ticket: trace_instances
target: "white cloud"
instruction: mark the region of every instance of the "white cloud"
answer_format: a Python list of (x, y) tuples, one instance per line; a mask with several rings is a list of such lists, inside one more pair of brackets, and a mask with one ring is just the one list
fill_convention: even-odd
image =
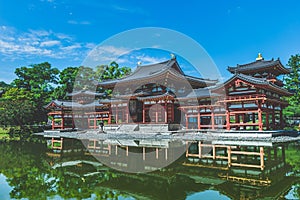
[(54, 33), (57, 38), (62, 40), (66, 39), (67, 40), (72, 40), (72, 37), (68, 35), (61, 33)]
[(75, 25), (90, 25), (91, 23), (92, 22), (86, 21), (80, 21), (72, 20), (68, 20), (67, 23)]
[(33, 30), (31, 29), (26, 32), (21, 32), (12, 27), (0, 26), (0, 60), (14, 60), (35, 59), (38, 57), (47, 59), (48, 58), (60, 59), (77, 60), (81, 58), (83, 60), (85, 55), (96, 45), (92, 43), (84, 43), (76, 42), (74, 38), (68, 35), (61, 33), (56, 33), (50, 30)]
[[(111, 9), (112, 9), (119, 12), (131, 14), (147, 15), (149, 14), (145, 11), (147, 10), (142, 9), (141, 7), (131, 6), (125, 5), (127, 6), (121, 5), (112, 4), (111, 6), (110, 4)], [(108, 7), (110, 6), (105, 6)]]
[(168, 60), (168, 58), (162, 57), (154, 57), (146, 55), (143, 54), (143, 55), (136, 56), (136, 59), (140, 61), (145, 64), (150, 64), (162, 62)]
[[(107, 45), (109, 46), (96, 46), (89, 54), (82, 64), (82, 65), (92, 67), (103, 64), (108, 64), (113, 61), (115, 61), (119, 63), (125, 62), (127, 60), (120, 59), (120, 56), (129, 52), (129, 49), (122, 47), (111, 46)], [(92, 46), (92, 44), (88, 44), (88, 46)]]
[(42, 2), (47, 2), (52, 3), (56, 1), (52, 0), (39, 0)]
[(69, 51), (77, 49), (80, 49), (82, 47), (79, 43), (75, 43), (75, 44), (69, 46), (61, 47), (61, 49), (65, 51)]
[(57, 40), (51, 40), (49, 41), (45, 41), (40, 44), (41, 47), (47, 46), (45, 47), (49, 46), (48, 47), (59, 45), (61, 44), (61, 42)]

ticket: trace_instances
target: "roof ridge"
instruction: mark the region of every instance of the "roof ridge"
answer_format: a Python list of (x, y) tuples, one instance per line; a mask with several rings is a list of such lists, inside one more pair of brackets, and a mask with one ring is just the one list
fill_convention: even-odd
[(228, 66), (231, 68), (240, 68), (244, 67), (257, 63), (263, 63), (261, 62), (266, 63), (272, 62), (276, 62), (279, 60), (270, 59), (272, 60), (257, 60), (249, 63), (243, 64), (236, 64), (238, 65), (234, 67)]
[(174, 59), (168, 59), (170, 60), (166, 60), (158, 63), (154, 63), (146, 65), (140, 65), (137, 67), (149, 67), (155, 65), (163, 64), (167, 64)]

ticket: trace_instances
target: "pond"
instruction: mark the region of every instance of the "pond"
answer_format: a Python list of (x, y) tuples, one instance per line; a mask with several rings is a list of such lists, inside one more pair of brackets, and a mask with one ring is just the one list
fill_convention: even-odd
[[(300, 164), (299, 143), (266, 145), (262, 148), (254, 146), (231, 146), (232, 148), (222, 146), (199, 157), (195, 156), (199, 151), (199, 143), (195, 146), (190, 145), (186, 152), (169, 165), (160, 169), (152, 163), (147, 161), (152, 154), (141, 155), (141, 161), (143, 169), (152, 169), (147, 173), (133, 173), (128, 170), (129, 162), (134, 162), (129, 153), (137, 152), (138, 147), (132, 148), (111, 148), (106, 156), (99, 142), (97, 148), (86, 150), (86, 146), (80, 145), (80, 142), (69, 140), (63, 149), (50, 147), (45, 143), (14, 142), (0, 143), (0, 199), (118, 199), (122, 200), (141, 199), (186, 199), (190, 200), (203, 199), (286, 199), (300, 199), (300, 180), (299, 176)], [(166, 160), (173, 156), (171, 149), (167, 154), (159, 149), (154, 148), (153, 155), (159, 163), (161, 158)], [(228, 167), (229, 149), (235, 155), (230, 158), (232, 164)], [(109, 157), (110, 165), (106, 164), (108, 159)], [(140, 152), (150, 151), (149, 148)], [(264, 158), (260, 153), (263, 149)], [(121, 149), (125, 150), (123, 155)]]

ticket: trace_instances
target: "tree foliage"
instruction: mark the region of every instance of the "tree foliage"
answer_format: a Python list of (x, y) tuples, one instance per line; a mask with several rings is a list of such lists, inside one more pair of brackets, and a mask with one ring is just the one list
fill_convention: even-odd
[(73, 90), (74, 85), (75, 81), (79, 68), (77, 67), (67, 67), (60, 72), (59, 77), (58, 85), (53, 92), (52, 97), (55, 99), (66, 99), (66, 95), (67, 93), (71, 93)]
[(76, 91), (83, 90), (87, 90), (104, 92), (101, 89), (97, 88), (97, 83), (102, 81), (122, 78), (123, 77), (127, 75), (131, 72), (131, 69), (127, 67), (119, 67), (119, 65), (115, 62), (113, 62), (108, 65), (100, 65), (98, 66), (94, 69), (89, 67), (81, 66), (77, 68), (70, 69), (68, 72), (75, 72), (70, 75), (70, 73), (63, 73), (64, 71), (61, 72), (60, 79), (61, 81), (58, 83), (62, 84), (61, 89), (67, 88), (68, 92), (72, 92), (71, 88)]
[(5, 81), (0, 81), (0, 98), (5, 92), (6, 91), (10, 88), (11, 88), (11, 85), (4, 82)]
[(99, 77), (92, 68), (83, 66), (80, 66), (77, 73), (74, 84), (74, 89), (75, 91), (84, 90), (88, 90), (95, 91), (97, 84), (99, 80)]
[[(101, 65), (96, 67), (96, 73), (99, 78), (99, 82), (104, 81), (115, 79), (118, 79), (128, 75), (131, 73), (131, 68), (125, 67), (119, 67), (118, 63), (114, 62), (111, 62), (110, 65)], [(106, 90), (105, 92), (109, 95), (113, 92), (110, 90)], [(98, 87), (98, 91), (103, 92), (104, 92), (105, 91)]]
[(120, 67), (116, 62), (112, 62), (109, 66), (101, 65), (93, 69), (89, 67), (79, 66), (81, 67), (69, 67), (64, 69), (60, 72), (57, 68), (53, 68), (49, 62), (43, 62), (45, 63), (35, 64), (28, 66), (24, 66), (16, 69), (15, 73), (17, 77), (10, 86), (4, 82), (0, 82), (0, 89), (1, 93), (0, 100), (0, 125), (25, 127), (25, 125), (39, 124), (47, 121), (47, 113), (44, 107), (51, 99), (67, 99), (66, 94), (70, 93), (74, 90), (81, 90), (86, 89), (95, 91), (97, 87), (97, 83), (100, 81), (119, 78), (130, 73), (130, 68), (124, 67)]
[(131, 72), (131, 69), (127, 67), (119, 67), (118, 63), (114, 62), (111, 62), (110, 65), (101, 65), (96, 67), (96, 73), (99, 78), (99, 81), (102, 81), (114, 79), (118, 79), (123, 77), (127, 75)]
[(49, 65), (48, 61), (43, 63), (30, 65), (29, 67), (24, 67), (18, 68), (15, 70), (15, 74), (16, 74), (18, 78), (14, 80), (15, 87), (22, 88), (28, 91), (40, 93), (51, 92), (53, 89), (53, 84), (57, 84), (58, 83), (58, 79), (57, 75), (59, 74), (59, 70), (56, 68), (52, 68), (50, 63)]
[(286, 74), (285, 80), (284, 78), (286, 88), (291, 92), (295, 94), (294, 95), (288, 98), (289, 104), (293, 106), (298, 105), (299, 105), (300, 101), (300, 55), (298, 54), (296, 55), (292, 55), (289, 60), (287, 66), (289, 66), (291, 70), (289, 74), (287, 76)]
[(295, 54), (297, 55), (292, 55), (289, 60), (287, 66), (290, 67), (290, 73), (285, 76), (284, 80), (286, 89), (293, 93), (293, 95), (289, 97), (286, 98), (289, 104), (283, 111), (284, 116), (289, 119), (293, 119), (292, 120), (288, 120), (291, 126), (295, 125), (296, 129), (299, 123), (292, 118), (299, 117), (300, 117), (300, 110), (299, 106), (300, 102), (300, 54)]
[(30, 95), (28, 97), (36, 109), (34, 110), (36, 111), (34, 119), (32, 119), (32, 122), (42, 122), (47, 120), (47, 116), (43, 106), (50, 101), (51, 95), (54, 89), (54, 85), (58, 83), (58, 79), (57, 75), (59, 74), (59, 70), (56, 68), (52, 68), (48, 61), (43, 63), (30, 65), (29, 67), (24, 67), (18, 68), (14, 71), (18, 78), (13, 81), (13, 85), (17, 88), (27, 91)]
[(0, 100), (0, 124), (8, 126), (10, 125), (19, 126), (29, 125), (34, 123), (38, 121), (39, 120), (35, 117), (36, 115), (37, 109), (35, 104), (32, 100), (32, 94), (27, 91), (23, 89), (13, 88), (11, 88), (3, 94), (2, 98)]

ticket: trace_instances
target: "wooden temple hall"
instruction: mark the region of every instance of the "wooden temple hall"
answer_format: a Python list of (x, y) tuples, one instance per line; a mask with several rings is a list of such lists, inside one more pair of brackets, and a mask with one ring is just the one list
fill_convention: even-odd
[(180, 124), (182, 129), (210, 129), (243, 130), (274, 130), (283, 128), (283, 121), (282, 110), (287, 104), (282, 98), (292, 94), (283, 88), (283, 82), (277, 77), (289, 73), (289, 69), (285, 68), (278, 59), (264, 60), (260, 53), (254, 62), (227, 68), (233, 75), (230, 79), (223, 83), (213, 80), (189, 76), (182, 71), (175, 57), (160, 63), (143, 66), (139, 65), (132, 73), (124, 78), (102, 82), (97, 85), (104, 90), (112, 90), (112, 95), (104, 98), (103, 94), (87, 91), (80, 91), (69, 94), (70, 101), (54, 100), (44, 107), (50, 111), (48, 115), (52, 122), (52, 129), (60, 129), (80, 127), (98, 129), (100, 123), (109, 124)]

